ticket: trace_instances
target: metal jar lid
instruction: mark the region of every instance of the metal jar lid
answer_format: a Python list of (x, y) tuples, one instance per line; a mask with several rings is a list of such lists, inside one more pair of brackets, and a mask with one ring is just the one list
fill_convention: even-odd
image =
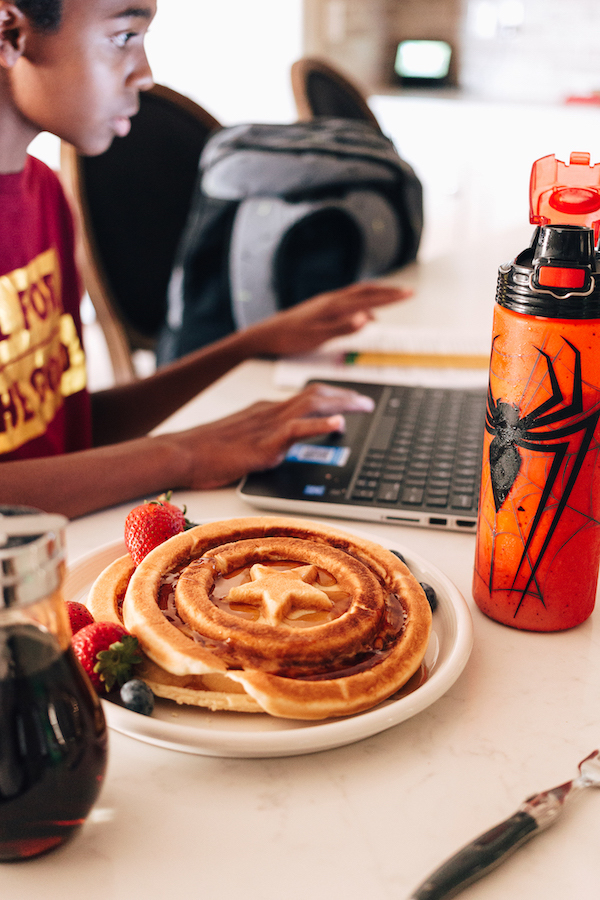
[(68, 521), (64, 516), (46, 514), (38, 510), (27, 507), (0, 506), (0, 609), (28, 604), (44, 598), (58, 589), (62, 581), (65, 552), (65, 527)]

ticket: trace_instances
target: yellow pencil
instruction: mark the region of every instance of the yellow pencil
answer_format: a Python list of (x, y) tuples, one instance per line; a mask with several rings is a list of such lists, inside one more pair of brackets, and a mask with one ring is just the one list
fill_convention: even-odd
[(409, 353), (356, 351), (346, 353), (344, 359), (346, 365), (375, 366), (421, 367), (430, 368), (464, 368), (487, 369), (489, 365), (489, 355), (461, 354)]

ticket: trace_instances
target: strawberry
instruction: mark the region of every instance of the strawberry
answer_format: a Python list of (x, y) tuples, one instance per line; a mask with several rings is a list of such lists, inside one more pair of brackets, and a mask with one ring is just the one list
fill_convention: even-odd
[(95, 622), (84, 627), (73, 636), (71, 644), (75, 654), (98, 693), (111, 691), (116, 682), (121, 687), (131, 676), (133, 666), (142, 660), (137, 638), (129, 634), (122, 626), (107, 622)]
[(159, 496), (156, 500), (147, 501), (131, 510), (126, 518), (124, 534), (125, 544), (136, 567), (150, 551), (169, 538), (193, 526), (185, 517), (186, 508), (181, 509), (170, 503), (171, 492)]
[(94, 622), (93, 616), (84, 604), (76, 601), (66, 601), (67, 610), (69, 615), (72, 634), (74, 635), (82, 628)]

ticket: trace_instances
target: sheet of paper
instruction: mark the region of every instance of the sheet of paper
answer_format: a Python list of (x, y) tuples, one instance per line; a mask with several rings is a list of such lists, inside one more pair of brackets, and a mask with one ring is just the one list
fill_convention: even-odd
[(427, 386), (486, 387), (488, 378), (489, 337), (424, 328), (385, 325), (371, 322), (358, 333), (331, 341), (314, 353), (282, 358), (275, 366), (274, 379), (278, 387), (298, 389), (309, 379), (321, 379), (388, 383), (420, 384)]

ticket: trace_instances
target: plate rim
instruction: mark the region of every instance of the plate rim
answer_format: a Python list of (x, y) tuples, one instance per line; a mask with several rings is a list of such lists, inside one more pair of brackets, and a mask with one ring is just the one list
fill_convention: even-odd
[[(393, 539), (386, 541), (358, 529), (347, 527), (346, 531), (402, 553), (409, 565), (430, 573), (442, 585), (444, 593), (437, 599), (446, 615), (450, 614), (454, 622), (454, 635), (449, 637), (451, 644), (446, 656), (425, 683), (414, 691), (395, 701), (384, 701), (373, 709), (347, 717), (311, 723), (301, 727), (270, 731), (219, 730), (180, 725), (126, 710), (106, 697), (101, 700), (109, 728), (135, 739), (166, 748), (194, 754), (235, 758), (262, 758), (298, 755), (332, 749), (362, 740), (402, 723), (430, 706), (449, 690), (463, 671), (471, 655), (474, 634), (472, 617), (466, 601), (454, 583), (436, 566), (403, 544)], [(92, 564), (95, 559), (114, 551), (116, 559), (119, 549), (126, 552), (123, 538), (105, 543), (68, 563), (65, 581), (65, 600), (72, 599), (68, 594), (69, 582), (77, 572)]]

